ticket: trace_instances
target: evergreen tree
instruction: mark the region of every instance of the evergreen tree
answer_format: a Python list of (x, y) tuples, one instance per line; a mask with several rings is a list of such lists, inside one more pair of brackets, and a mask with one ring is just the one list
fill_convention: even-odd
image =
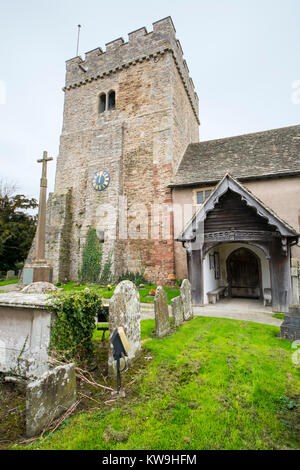
[(22, 195), (12, 195), (10, 191), (5, 188), (0, 181), (0, 271), (5, 272), (8, 270), (16, 270), (20, 263), (26, 259), (33, 240), (36, 229), (37, 217), (26, 212), (29, 209), (35, 209), (38, 205), (36, 199), (29, 199)]

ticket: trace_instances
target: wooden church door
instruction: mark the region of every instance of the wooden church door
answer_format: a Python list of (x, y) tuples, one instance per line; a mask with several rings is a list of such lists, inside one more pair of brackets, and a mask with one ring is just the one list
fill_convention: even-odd
[(255, 254), (248, 249), (244, 248), (240, 248), (233, 252), (227, 259), (227, 276), (229, 288), (229, 296), (234, 297), (259, 298), (261, 297), (260, 277), (260, 268), (259, 261)]

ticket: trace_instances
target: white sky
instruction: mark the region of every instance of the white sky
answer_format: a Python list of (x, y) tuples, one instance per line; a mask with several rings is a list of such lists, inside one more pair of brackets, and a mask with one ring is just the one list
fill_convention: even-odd
[[(292, 103), (293, 82), (300, 79), (300, 0), (171, 0), (132, 0), (108, 2), (95, 0), (0, 0), (0, 178), (18, 183), (18, 192), (38, 198), (41, 166), (35, 161), (42, 156), (42, 151), (47, 150), (51, 156), (57, 157), (62, 123), (65, 61), (75, 56), (78, 23), (82, 24), (80, 48), (80, 55), (98, 46), (104, 47), (106, 43), (121, 36), (127, 41), (127, 33), (144, 26), (151, 32), (153, 22), (171, 14), (200, 100), (200, 139), (205, 140), (300, 124), (300, 104)], [(50, 191), (54, 188), (55, 162), (49, 162), (48, 185)]]

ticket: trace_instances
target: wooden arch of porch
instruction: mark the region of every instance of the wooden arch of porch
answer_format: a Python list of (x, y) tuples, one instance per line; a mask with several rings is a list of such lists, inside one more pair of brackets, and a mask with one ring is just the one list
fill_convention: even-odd
[(212, 193), (191, 220), (182, 234), (177, 240), (182, 242), (187, 252), (188, 276), (192, 286), (193, 303), (197, 305), (203, 305), (204, 299), (203, 264), (204, 257), (213, 247), (225, 243), (244, 243), (258, 247), (264, 252), (270, 264), (270, 269), (272, 296), (272, 310), (279, 312), (287, 312), (292, 298), (291, 285), (291, 271), (290, 266), (291, 246), (297, 243), (299, 235), (296, 231), (261, 202), (247, 189), (230, 175), (226, 174)]

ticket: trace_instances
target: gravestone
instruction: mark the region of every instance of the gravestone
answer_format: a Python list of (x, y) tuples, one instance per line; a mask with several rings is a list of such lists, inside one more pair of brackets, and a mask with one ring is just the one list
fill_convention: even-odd
[(66, 364), (68, 365), (59, 366), (45, 373), (37, 380), (32, 382), (27, 386), (26, 395), (26, 433), (28, 437), (34, 436), (44, 429), (53, 420), (58, 417), (68, 409), (76, 400), (76, 387), (75, 364)]
[(16, 276), (14, 271), (13, 270), (9, 270), (8, 272), (7, 270), (6, 278), (7, 282), (8, 280), (12, 280), (17, 279), (17, 276)]
[(187, 321), (193, 318), (192, 298), (191, 285), (188, 279), (184, 279), (181, 285), (180, 291), (180, 295), (182, 299), (183, 305), (183, 316), (185, 321)]
[(179, 326), (183, 323), (184, 319), (183, 314), (183, 302), (181, 296), (179, 296), (172, 299), (171, 298), (171, 302), (173, 321), (173, 326), (175, 327)]
[(119, 283), (116, 288), (113, 296), (110, 301), (109, 312), (109, 351), (108, 366), (110, 375), (115, 375), (113, 353), (113, 347), (111, 342), (111, 338), (115, 328), (123, 327), (130, 346), (127, 361), (129, 366), (137, 356), (141, 348), (140, 315), (140, 303), (138, 291), (136, 287), (131, 281), (126, 280)]
[(289, 311), (285, 316), (284, 322), (282, 324), (280, 328), (281, 336), (282, 339), (287, 339), (291, 341), (300, 340), (300, 305), (296, 306), (290, 306)]
[(165, 336), (169, 333), (170, 329), (169, 313), (168, 308), (167, 296), (162, 286), (157, 286), (154, 302), (155, 317), (156, 335), (159, 339)]

